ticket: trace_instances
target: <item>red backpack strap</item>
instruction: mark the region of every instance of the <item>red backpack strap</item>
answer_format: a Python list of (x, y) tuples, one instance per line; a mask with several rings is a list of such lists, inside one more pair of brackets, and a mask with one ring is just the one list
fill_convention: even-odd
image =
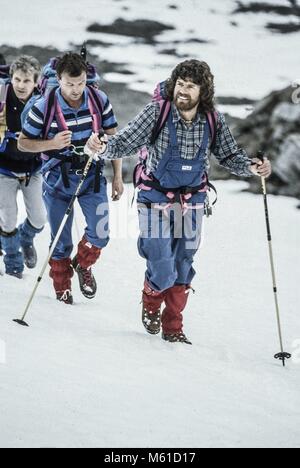
[(210, 129), (211, 139), (211, 150), (213, 151), (214, 148), (216, 144), (217, 130), (217, 126), (218, 114), (215, 110), (214, 112), (209, 112), (205, 115), (207, 115), (207, 117)]
[(163, 101), (159, 101), (160, 107), (160, 114), (158, 119), (152, 132), (150, 143), (152, 145), (154, 144), (161, 132), (168, 118), (169, 114), (171, 110), (171, 102), (168, 100), (161, 100)]
[[(44, 123), (44, 129), (43, 138), (47, 139), (54, 117), (56, 118), (59, 131), (69, 130), (61, 108), (57, 99), (56, 92), (58, 87), (51, 89), (46, 99)], [(92, 87), (88, 87), (88, 103), (89, 107), (93, 120), (93, 131), (98, 134), (102, 126), (102, 115), (104, 107), (100, 97), (96, 92), (96, 90), (92, 91)]]
[(104, 104), (99, 94), (96, 89), (91, 86), (88, 86), (88, 97), (90, 113), (91, 113), (93, 120), (93, 132), (98, 134), (99, 132), (102, 128), (102, 117), (104, 109)]
[(52, 122), (53, 122), (56, 110), (56, 90), (58, 89), (57, 87), (51, 89), (46, 98), (45, 111), (44, 109), (43, 135), (43, 139), (47, 139), (51, 126)]
[(68, 131), (69, 129), (66, 123), (66, 121), (61, 107), (57, 98), (56, 93), (55, 96), (55, 116), (58, 127), (58, 130), (59, 132), (64, 131)]

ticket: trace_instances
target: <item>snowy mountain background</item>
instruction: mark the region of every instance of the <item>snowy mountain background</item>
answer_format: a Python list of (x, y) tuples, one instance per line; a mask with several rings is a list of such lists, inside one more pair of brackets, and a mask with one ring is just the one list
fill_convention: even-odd
[[(141, 2), (137, 0), (84, 0), (64, 0), (60, 1), (32, 0), (25, 10), (22, 0), (11, 2), (0, 0), (1, 14), (0, 43), (18, 47), (28, 44), (51, 47), (66, 50), (85, 41), (100, 41), (101, 46), (89, 47), (89, 51), (98, 55), (100, 59), (117, 64), (123, 64), (131, 74), (113, 73), (105, 73), (106, 80), (124, 83), (133, 89), (152, 93), (156, 83), (168, 77), (178, 62), (189, 56), (209, 62), (216, 79), (217, 96), (229, 96), (259, 100), (271, 91), (283, 88), (299, 79), (299, 66), (296, 58), (299, 33), (289, 34), (275, 34), (264, 28), (267, 21), (281, 22), (281, 16), (277, 14), (261, 13), (233, 14), (238, 2), (232, 0), (154, 0)], [(129, 21), (141, 19), (157, 21), (175, 28), (155, 37), (151, 44), (146, 42), (141, 37), (126, 36), (104, 33), (95, 33), (87, 32), (87, 28), (95, 22), (105, 25), (109, 25), (119, 18)], [(238, 108), (234, 106), (226, 109), (243, 117), (249, 112), (249, 107)], [(291, 5), (288, 0), (267, 0), (259, 3), (283, 6)]]
[[(1, 400), (0, 447), (246, 447), (300, 447), (300, 325), (298, 316), (300, 264), (299, 242), (300, 222), (295, 199), (270, 196), (270, 209), (285, 347), (294, 356), (285, 369), (272, 358), (279, 348), (265, 228), (264, 211), (261, 196), (241, 192), (247, 184), (232, 182), (218, 182), (220, 199), (213, 217), (205, 222), (203, 246), (196, 259), (197, 276), (193, 285), (195, 289), (185, 313), (185, 331), (194, 343), (192, 347), (166, 344), (158, 337), (149, 337), (142, 329), (140, 300), (145, 265), (136, 252), (137, 224), (136, 210), (130, 206), (133, 191), (129, 185), (121, 202), (111, 206), (112, 240), (94, 271), (100, 286), (97, 298), (90, 303), (82, 297), (74, 278), (75, 307), (67, 307), (55, 301), (50, 280), (46, 274), (28, 317), (30, 328), (24, 329), (11, 321), (21, 316), (47, 252), (49, 240), (49, 226), (38, 239), (39, 264), (36, 272), (27, 271), (23, 282), (0, 275), (0, 394)], [(178, 55), (195, 57), (209, 62), (215, 75), (218, 95), (258, 100), (274, 89), (283, 88), (299, 78), (299, 67), (296, 58), (297, 34), (274, 34), (264, 28), (271, 14), (231, 14), (237, 4), (230, 0), (141, 1), (131, 0), (110, 1), (74, 0), (53, 1), (33, 0), (26, 6), (19, 0), (8, 2), (0, 0), (1, 12), (0, 43), (18, 47), (28, 44), (66, 49), (85, 40), (98, 40), (111, 45), (93, 47), (92, 52), (119, 66), (118, 73), (105, 72), (104, 79), (129, 84), (130, 89), (151, 93), (156, 82), (167, 76), (180, 59)], [(87, 33), (86, 28), (93, 23), (110, 24), (121, 17), (127, 20), (150, 19), (175, 26), (175, 30), (162, 33), (152, 45), (132, 37)], [(223, 109), (243, 118), (250, 112), (248, 106), (241, 105)], [(74, 228), (74, 244), (78, 241), (85, 223), (77, 209), (77, 224)], [(273, 0), (264, 3), (286, 5), (290, 2)], [(20, 222), (24, 217), (24, 207), (20, 198)], [(176, 54), (160, 53), (175, 48)], [(194, 39), (210, 41), (201, 44)]]

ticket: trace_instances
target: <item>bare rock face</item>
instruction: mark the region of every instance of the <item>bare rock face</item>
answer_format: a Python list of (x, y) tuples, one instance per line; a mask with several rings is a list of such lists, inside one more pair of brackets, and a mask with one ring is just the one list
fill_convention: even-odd
[(102, 25), (98, 23), (94, 23), (87, 28), (88, 32), (98, 33), (103, 33), (114, 34), (132, 37), (139, 38), (151, 43), (155, 42), (155, 37), (163, 32), (167, 30), (172, 30), (175, 28), (172, 26), (163, 24), (157, 21), (152, 21), (144, 19), (140, 19), (132, 21), (128, 21), (120, 18), (110, 25)]
[(290, 188), (296, 196), (300, 198), (300, 133), (289, 135), (281, 146), (279, 150), (279, 155), (274, 165), (274, 171), (281, 176), (280, 177), (285, 184), (290, 187)]
[(270, 2), (252, 2), (246, 3), (239, 1), (236, 2), (237, 6), (233, 13), (234, 14), (262, 14), (266, 15), (270, 14), (273, 18), (275, 14), (283, 19), (287, 18), (287, 20), (283, 22), (267, 22), (265, 26), (266, 28), (275, 34), (290, 34), (300, 32), (300, 5), (298, 5), (298, 0), (289, 0), (289, 5), (279, 5), (277, 1), (274, 5)]
[[(274, 92), (258, 103), (253, 112), (247, 119), (238, 122), (233, 126), (233, 131), (239, 143), (247, 150), (249, 154), (254, 156), (258, 151), (263, 150), (273, 162), (273, 173), (268, 182), (269, 190), (271, 193), (296, 197), (300, 198), (300, 99), (297, 98), (298, 92), (293, 87), (289, 87), (281, 91)], [(251, 189), (256, 192), (260, 189), (259, 179), (254, 178), (251, 182)]]

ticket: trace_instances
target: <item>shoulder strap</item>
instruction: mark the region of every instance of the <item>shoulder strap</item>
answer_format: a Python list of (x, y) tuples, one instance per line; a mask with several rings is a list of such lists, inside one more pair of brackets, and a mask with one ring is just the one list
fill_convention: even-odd
[(96, 134), (97, 133), (101, 130), (102, 126), (102, 119), (104, 108), (104, 104), (99, 94), (93, 86), (88, 86), (88, 91), (89, 107), (93, 120), (93, 130)]
[[(151, 136), (150, 144), (153, 145), (157, 139), (160, 133), (167, 121), (169, 113), (171, 109), (171, 102), (167, 100), (163, 100), (165, 101), (161, 101), (161, 108), (159, 117), (156, 123)], [(216, 111), (214, 112), (209, 112), (206, 114), (208, 119), (209, 126), (212, 140), (211, 148), (212, 152), (216, 144), (217, 130), (217, 121), (218, 115)]]
[[(59, 103), (56, 97), (56, 92), (58, 87), (51, 89), (46, 99), (46, 102), (44, 116), (44, 129), (43, 138), (47, 139), (53, 119), (56, 117), (58, 121), (58, 126), (63, 129), (66, 129), (67, 127), (63, 114), (60, 108)], [(104, 108), (101, 98), (96, 91), (92, 86), (88, 86), (89, 98), (93, 120), (94, 131), (98, 132), (98, 126), (101, 130), (102, 124), (102, 116)], [(97, 117), (98, 121), (94, 123), (94, 118)]]
[(0, 79), (4, 79), (5, 80), (10, 79), (10, 65), (0, 65)]
[(94, 102), (95, 107), (96, 109), (99, 113), (102, 116), (104, 109), (104, 104), (99, 93), (97, 91), (93, 86), (88, 85), (87, 87), (90, 95)]
[(0, 84), (0, 113), (3, 112), (4, 109), (6, 105), (7, 96), (9, 87), (10, 84), (8, 83), (2, 83), (4, 84)]
[(6, 102), (9, 85), (10, 84), (2, 84), (4, 85), (0, 85), (0, 142), (2, 142), (6, 134), (7, 129), (6, 114)]
[(68, 128), (62, 109), (59, 102), (56, 93), (54, 98), (55, 100), (55, 117), (57, 122), (58, 130), (59, 132), (68, 130)]
[(52, 89), (51, 90), (46, 98), (46, 102), (44, 114), (44, 122), (43, 129), (44, 127), (43, 138), (47, 139), (50, 130), (51, 124), (53, 121), (55, 113), (56, 102), (55, 98), (57, 87)]
[(213, 153), (216, 144), (217, 130), (217, 121), (218, 115), (216, 111), (212, 112), (208, 112), (207, 115), (206, 113), (208, 121), (210, 129), (212, 143), (211, 141), (211, 150)]
[(160, 114), (158, 119), (152, 132), (151, 141), (150, 139), (150, 144), (153, 145), (159, 136), (163, 128), (167, 121), (171, 108), (171, 102), (167, 100), (163, 100), (165, 101), (160, 101)]

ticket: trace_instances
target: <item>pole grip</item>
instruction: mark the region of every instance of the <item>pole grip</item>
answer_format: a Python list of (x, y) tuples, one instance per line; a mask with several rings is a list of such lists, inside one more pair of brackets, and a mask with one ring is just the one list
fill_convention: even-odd
[(259, 158), (261, 162), (264, 162), (265, 152), (261, 151), (258, 151), (257, 156), (258, 160)]

